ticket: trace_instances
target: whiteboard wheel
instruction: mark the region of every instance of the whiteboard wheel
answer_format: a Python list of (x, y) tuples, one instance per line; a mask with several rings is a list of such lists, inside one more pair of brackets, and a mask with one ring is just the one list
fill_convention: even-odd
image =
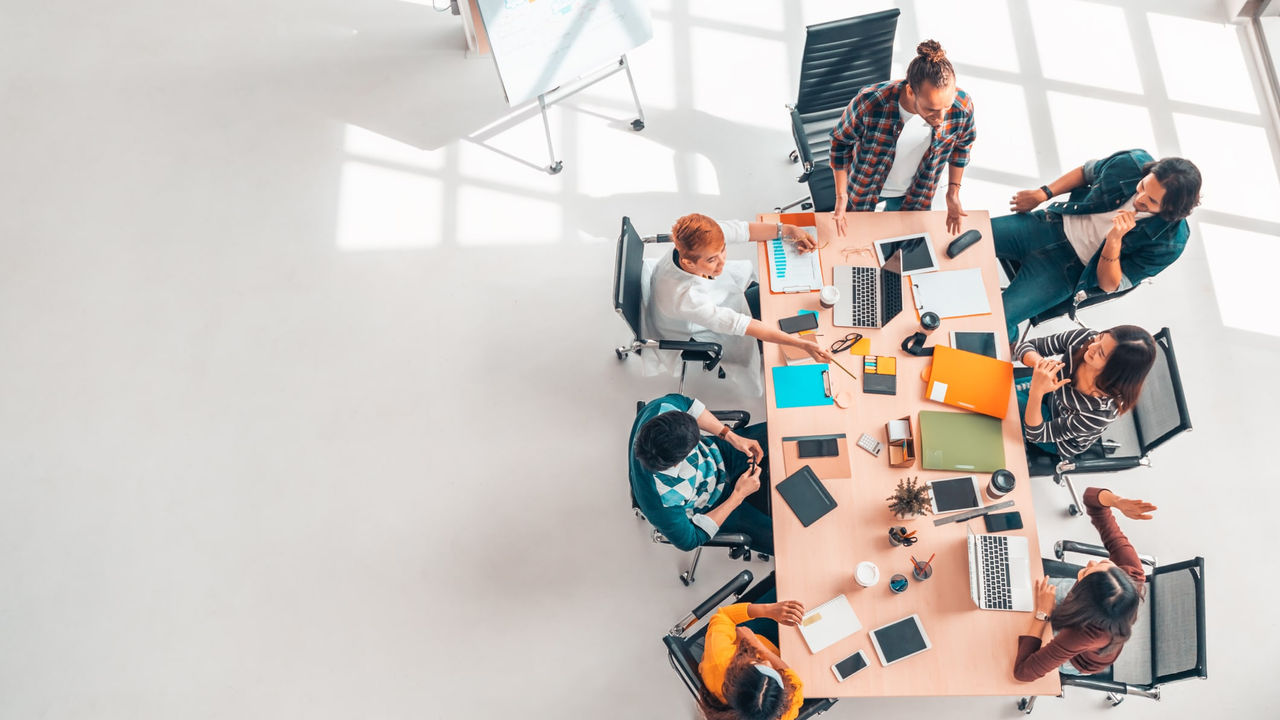
[(559, 173), (563, 170), (563, 165), (561, 161), (556, 161), (554, 164), (548, 167), (548, 173), (554, 175)]
[(644, 129), (645, 125), (644, 120), (636, 119), (631, 122), (631, 126), (634, 131), (640, 131)]

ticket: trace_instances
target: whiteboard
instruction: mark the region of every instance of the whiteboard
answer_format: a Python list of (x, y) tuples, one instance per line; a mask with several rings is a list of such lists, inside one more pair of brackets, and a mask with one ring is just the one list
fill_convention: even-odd
[(504, 92), (510, 105), (521, 104), (576, 78), (602, 68), (653, 37), (651, 14), (644, 0), (478, 0), (478, 5)]

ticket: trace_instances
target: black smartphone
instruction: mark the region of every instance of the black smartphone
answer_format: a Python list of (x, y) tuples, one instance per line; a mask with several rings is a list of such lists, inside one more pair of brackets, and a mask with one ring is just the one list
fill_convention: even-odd
[(816, 329), (818, 326), (818, 317), (813, 314), (805, 313), (794, 316), (780, 319), (779, 324), (780, 329), (786, 333), (793, 334), (803, 331)]
[(1023, 529), (1023, 523), (1019, 512), (1015, 511), (1000, 513), (991, 513), (984, 516), (985, 525), (988, 532), (1000, 532), (1019, 529)]
[(832, 670), (838, 681), (842, 682), (853, 675), (867, 667), (868, 664), (864, 652), (860, 650), (832, 666)]
[(809, 439), (797, 441), (798, 455), (801, 458), (820, 457), (831, 457), (839, 454), (837, 438), (826, 438), (824, 439)]

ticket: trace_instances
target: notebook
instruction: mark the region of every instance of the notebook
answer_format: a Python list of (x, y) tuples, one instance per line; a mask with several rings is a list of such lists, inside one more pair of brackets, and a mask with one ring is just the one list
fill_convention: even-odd
[(778, 493), (793, 511), (804, 527), (808, 527), (835, 508), (836, 503), (808, 464), (775, 485)]
[(972, 472), (993, 472), (1006, 466), (1001, 422), (995, 418), (969, 413), (938, 411), (920, 411), (919, 416), (922, 463), (922, 468), (928, 470), (958, 470)]
[(1010, 405), (1010, 395), (1013, 385), (1013, 368), (1011, 363), (982, 355), (939, 345), (934, 348), (933, 360), (925, 395), (928, 399), (997, 418), (1004, 418)]
[(799, 631), (812, 653), (817, 653), (860, 630), (862, 626), (846, 596), (841, 594), (804, 614), (799, 625)]

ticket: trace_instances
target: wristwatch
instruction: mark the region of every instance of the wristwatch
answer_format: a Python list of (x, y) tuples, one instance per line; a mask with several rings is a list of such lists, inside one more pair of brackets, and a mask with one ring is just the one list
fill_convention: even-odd
[(784, 238), (783, 228), (783, 224), (781, 222), (777, 222), (776, 226), (777, 232), (777, 237), (780, 239)]
[(731, 430), (730, 426), (724, 425), (717, 435), (717, 437), (723, 440), (727, 438), (727, 435)]
[(1034, 616), (1036, 621), (1046, 621), (1049, 619), (1049, 615), (1042, 611), (1037, 610)]

